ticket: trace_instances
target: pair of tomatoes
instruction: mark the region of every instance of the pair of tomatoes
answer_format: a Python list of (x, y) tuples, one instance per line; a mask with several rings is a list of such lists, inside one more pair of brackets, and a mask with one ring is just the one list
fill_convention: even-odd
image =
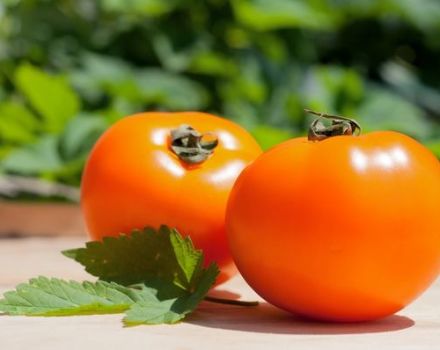
[(134, 228), (167, 224), (190, 236), (196, 247), (204, 251), (207, 264), (215, 260), (221, 268), (218, 284), (232, 277), (235, 268), (233, 260), (246, 281), (266, 300), (288, 311), (318, 319), (338, 321), (356, 321), (376, 319), (396, 312), (420, 294), (436, 277), (440, 269), (440, 166), (438, 160), (423, 146), (407, 136), (394, 132), (377, 132), (359, 136), (351, 135), (357, 124), (337, 120), (327, 129), (315, 122), (309, 138), (296, 138), (281, 144), (262, 154), (258, 145), (246, 131), (230, 121), (204, 113), (186, 112), (182, 113), (145, 113), (126, 118), (117, 123), (104, 134), (93, 149), (84, 172), (82, 187), (82, 207), (89, 232), (94, 239), (130, 231)]

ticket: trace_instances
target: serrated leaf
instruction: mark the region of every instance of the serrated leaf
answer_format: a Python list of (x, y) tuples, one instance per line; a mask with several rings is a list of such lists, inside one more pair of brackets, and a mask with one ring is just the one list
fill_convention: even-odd
[(12, 315), (41, 316), (64, 316), (119, 313), (127, 311), (124, 321), (126, 325), (146, 324), (175, 323), (181, 320), (196, 307), (203, 298), (214, 281), (218, 272), (217, 267), (213, 264), (205, 273), (195, 292), (191, 294), (186, 292), (179, 297), (168, 299), (161, 299), (158, 295), (158, 291), (140, 284), (134, 288), (125, 287), (112, 282), (101, 281), (80, 283), (73, 281), (66, 281), (54, 278), (39, 277), (17, 286), (15, 291), (6, 292), (0, 302), (0, 311)]
[(169, 323), (171, 324), (179, 321), (185, 317), (185, 314), (180, 314), (172, 310), (178, 299), (170, 299), (161, 303), (147, 302), (139, 303), (134, 305), (126, 312), (126, 316), (124, 317), (123, 322), (127, 325), (154, 324)]
[(186, 297), (177, 310), (178, 311), (187, 313), (192, 312), (203, 299), (215, 282), (217, 277), (220, 272), (216, 263), (212, 263), (205, 269), (201, 270), (201, 273), (197, 276), (199, 277), (192, 287), (191, 293)]
[[(30, 280), (28, 283), (19, 284), (15, 291), (11, 291), (4, 293), (4, 299), (0, 300), (0, 311), (13, 315), (44, 316), (54, 316), (88, 314), (119, 313), (127, 309), (141, 297), (138, 296), (139, 291), (128, 288), (112, 283), (101, 281), (95, 283), (89, 282), (80, 283), (73, 281), (66, 281), (54, 278), (39, 277)], [(148, 292), (153, 295), (151, 291)]]
[(188, 291), (193, 289), (193, 285), (203, 271), (202, 267), (203, 255), (201, 251), (195, 249), (189, 237), (182, 238), (177, 231), (166, 226), (162, 226), (158, 231), (148, 227), (141, 231), (136, 229), (129, 235), (122, 234), (117, 237), (104, 237), (102, 241), (94, 241), (86, 243), (86, 247), (63, 252), (64, 255), (75, 260), (84, 266), (86, 271), (102, 280), (115, 282), (124, 285), (131, 285), (141, 283), (163, 290), (167, 288), (158, 288), (158, 284), (177, 287), (175, 295), (179, 289)]
[(135, 304), (126, 312), (126, 316), (123, 320), (126, 325), (150, 324), (169, 323), (175, 323), (183, 319), (185, 316), (193, 311), (203, 299), (214, 283), (219, 271), (216, 264), (211, 264), (203, 273), (197, 284), (196, 289), (189, 293), (180, 297), (163, 301), (159, 304), (153, 303), (149, 300), (140, 300)]
[[(158, 231), (148, 227), (141, 231), (134, 231), (130, 236), (108, 237), (101, 242), (87, 242), (86, 247), (64, 251), (64, 255), (77, 261), (85, 266), (86, 270), (99, 277), (102, 281), (81, 283), (40, 277), (23, 284), (18, 285), (15, 291), (6, 292), (0, 303), (0, 311), (13, 315), (48, 316), (114, 313), (127, 311), (124, 320), (125, 325), (172, 323), (176, 323), (192, 312), (203, 299), (214, 283), (219, 273), (218, 266), (214, 262), (206, 269), (202, 268), (203, 262), (203, 253), (195, 249), (189, 237), (184, 238), (175, 230), (162, 225)], [(115, 282), (124, 283), (128, 287)]]
[(200, 265), (203, 260), (203, 255), (201, 251), (195, 249), (192, 242), (188, 236), (184, 238), (180, 235), (171, 233), (170, 236), (170, 241), (174, 249), (174, 252), (178, 263), (186, 278), (187, 285), (191, 284), (192, 280), (195, 275), (197, 270), (200, 269)]

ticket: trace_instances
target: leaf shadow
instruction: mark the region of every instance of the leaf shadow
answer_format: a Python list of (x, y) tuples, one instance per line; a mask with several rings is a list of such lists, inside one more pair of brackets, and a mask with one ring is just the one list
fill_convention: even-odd
[(352, 323), (334, 323), (313, 321), (293, 315), (275, 307), (265, 302), (261, 302), (259, 306), (253, 307), (245, 307), (217, 304), (206, 302), (202, 302), (196, 311), (187, 318), (185, 322), (204, 327), (256, 333), (288, 334), (307, 335), (326, 335), (380, 333), (398, 331), (414, 326), (415, 322), (406, 316), (394, 315), (376, 321)]
[(238, 300), (241, 296), (240, 294), (226, 290), (222, 289), (214, 288), (209, 291), (208, 295), (214, 297), (227, 299)]

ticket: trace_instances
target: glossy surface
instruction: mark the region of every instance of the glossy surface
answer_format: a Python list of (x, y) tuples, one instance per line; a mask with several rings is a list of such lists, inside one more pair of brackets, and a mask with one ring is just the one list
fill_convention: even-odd
[(227, 227), (231, 250), (238, 268), (251, 287), (268, 301), (286, 310), (313, 318), (336, 321), (359, 321), (380, 318), (398, 311), (423, 292), (438, 275), (440, 267), (440, 167), (438, 160), (423, 146), (407, 136), (394, 132), (377, 132), (359, 136), (338, 136), (314, 143), (304, 138), (293, 139), (270, 150), (258, 158), (242, 173), (232, 191), (227, 211)]
[[(82, 208), (89, 233), (93, 239), (99, 239), (146, 226), (159, 227), (162, 223), (177, 228), (181, 233), (190, 235), (196, 247), (203, 249), (207, 262), (216, 261), (222, 269), (218, 282), (222, 282), (231, 276), (236, 271), (227, 246), (225, 231), (224, 218), (227, 199), (232, 185), (243, 168), (260, 154), (261, 150), (252, 137), (242, 128), (228, 120), (207, 114), (194, 112), (181, 113), (146, 113), (124, 118), (107, 131), (96, 144), (87, 163), (83, 177), (82, 188)], [(187, 123), (202, 133), (211, 132), (218, 136), (219, 144), (209, 159), (199, 165), (188, 165), (181, 161), (169, 148), (170, 130)]]

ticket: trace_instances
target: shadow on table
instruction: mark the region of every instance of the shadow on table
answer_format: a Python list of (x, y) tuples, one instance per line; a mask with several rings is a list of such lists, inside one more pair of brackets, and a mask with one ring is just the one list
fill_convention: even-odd
[[(283, 311), (265, 302), (261, 302), (259, 306), (249, 307), (225, 305), (208, 302), (203, 302), (196, 311), (186, 319), (185, 322), (205, 327), (260, 333), (317, 335), (358, 334), (388, 332), (396, 331), (408, 328), (416, 323), (409, 318), (404, 316), (395, 315), (376, 321), (357, 323), (329, 323), (306, 320)], [(235, 299), (239, 298), (238, 294), (222, 291), (219, 293), (215, 293), (215, 296), (226, 298)]]

